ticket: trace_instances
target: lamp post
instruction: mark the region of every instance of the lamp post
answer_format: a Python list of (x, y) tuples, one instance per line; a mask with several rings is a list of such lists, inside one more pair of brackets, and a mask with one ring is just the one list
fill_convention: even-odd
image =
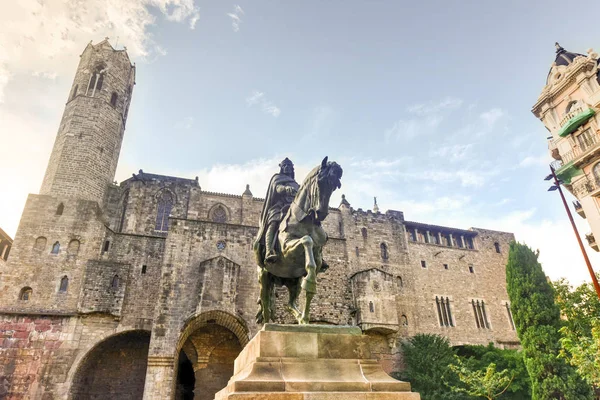
[(600, 286), (597, 279), (589, 259), (583, 243), (581, 239), (576, 226), (571, 212), (569, 208), (561, 188), (561, 182), (556, 175), (555, 171), (552, 165), (550, 165), (551, 174), (544, 179), (548, 181), (554, 178), (554, 185), (549, 188), (548, 191), (553, 191), (558, 190), (560, 194), (562, 201), (576, 236), (577, 240), (585, 261), (593, 283), (597, 295), (600, 300)]

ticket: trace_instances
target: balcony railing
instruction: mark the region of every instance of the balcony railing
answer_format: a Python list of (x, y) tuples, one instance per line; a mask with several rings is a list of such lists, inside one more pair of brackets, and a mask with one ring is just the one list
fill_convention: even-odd
[(593, 193), (600, 189), (600, 183), (597, 179), (588, 177), (589, 178), (582, 179), (574, 183), (572, 187), (572, 191), (575, 196), (580, 197), (588, 195)]
[(582, 157), (586, 156), (587, 154), (600, 147), (600, 135), (596, 133), (585, 132), (576, 138), (576, 142), (574, 146), (571, 151), (559, 154), (562, 161), (562, 166), (572, 161), (575, 161)]
[(571, 119), (577, 115), (582, 113), (584, 111), (582, 107), (578, 107), (572, 110), (564, 116), (560, 123), (561, 128), (562, 127)]
[(586, 238), (590, 247), (596, 251), (599, 251), (599, 248), (597, 244), (593, 233), (590, 233), (585, 235)]

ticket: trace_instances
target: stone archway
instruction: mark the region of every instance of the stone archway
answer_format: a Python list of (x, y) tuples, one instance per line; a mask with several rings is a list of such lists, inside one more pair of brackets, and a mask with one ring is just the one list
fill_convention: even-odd
[[(242, 320), (224, 311), (211, 311), (201, 314), (189, 321), (182, 334), (179, 344), (176, 396), (176, 400), (212, 400), (217, 392), (226, 386), (233, 373), (235, 360), (248, 341), (248, 331)], [(193, 369), (193, 376), (189, 373)]]
[(69, 393), (69, 398), (80, 400), (113, 399), (117, 400), (122, 399), (142, 399), (143, 397), (150, 339), (150, 332), (138, 330), (121, 333), (110, 337), (102, 341), (90, 350), (81, 362), (75, 374)]

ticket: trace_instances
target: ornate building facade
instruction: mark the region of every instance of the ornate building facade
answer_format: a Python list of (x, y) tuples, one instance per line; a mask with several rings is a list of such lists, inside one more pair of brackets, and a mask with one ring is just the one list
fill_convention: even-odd
[(556, 43), (556, 58), (552, 64), (543, 90), (532, 110), (535, 116), (540, 119), (550, 133), (548, 144), (550, 154), (555, 160), (552, 164), (558, 178), (564, 182), (565, 187), (579, 200), (573, 204), (577, 213), (588, 221), (592, 231), (586, 235), (588, 243), (594, 250), (599, 251), (595, 236), (600, 237), (600, 141), (600, 118), (597, 113), (600, 109), (600, 71), (598, 54), (591, 49), (587, 50), (587, 55), (569, 52)]
[[(231, 377), (235, 357), (261, 327), (255, 323), (259, 287), (252, 248), (263, 200), (253, 196), (249, 187), (240, 195), (213, 193), (202, 189), (198, 180), (139, 172), (118, 185), (112, 183), (121, 146), (136, 72), (125, 52), (104, 41), (83, 50), (40, 193), (29, 195), (6, 265), (0, 264), (0, 397), (11, 399), (212, 399)], [(473, 228), (466, 230), (407, 221), (401, 211), (355, 211), (344, 197), (338, 208), (332, 208), (324, 225), (330, 239), (323, 252), (331, 268), (319, 276), (318, 292), (313, 302), (312, 323), (359, 326), (369, 338), (370, 350), (389, 373), (402, 367), (399, 342), (418, 333), (436, 333), (448, 337), (454, 345), (494, 343), (502, 348), (518, 345), (505, 286), (505, 264), (512, 233)], [(283, 304), (287, 299), (286, 290), (279, 290), (276, 299)], [(279, 322), (293, 322), (281, 310), (277, 316)]]

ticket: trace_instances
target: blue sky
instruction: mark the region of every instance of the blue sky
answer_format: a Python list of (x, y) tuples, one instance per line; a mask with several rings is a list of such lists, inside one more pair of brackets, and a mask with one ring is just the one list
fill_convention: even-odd
[[(409, 220), (467, 228), (473, 226), (515, 232), (518, 239), (540, 249), (545, 271), (553, 278), (565, 276), (577, 283), (588, 275), (557, 193), (546, 193), (547, 155), (545, 127), (529, 112), (541, 91), (554, 56), (554, 42), (558, 40), (568, 50), (582, 53), (597, 45), (597, 17), (600, 7), (591, 3), (577, 17), (570, 15), (563, 2), (549, 1), (466, 2), (334, 1), (254, 1), (132, 0), (124, 3), (89, 0), (83, 3), (49, 0), (8, 5), (0, 20), (0, 139), (3, 146), (0, 173), (5, 182), (0, 200), (0, 227), (14, 235), (27, 193), (38, 191), (80, 53), (90, 40), (97, 42), (108, 36), (119, 49), (126, 45), (137, 66), (137, 80), (116, 179), (123, 180), (138, 170), (189, 177), (198, 176), (204, 190), (241, 193), (248, 182), (255, 196), (263, 196), (268, 179), (284, 156), (294, 160), (300, 178), (326, 154), (344, 167), (343, 187), (331, 204), (339, 204), (339, 194), (345, 193), (354, 208), (370, 208), (376, 195), (381, 209), (401, 209)], [(576, 216), (583, 234), (589, 230), (585, 221)], [(590, 249), (593, 263), (600, 266), (600, 257)]]

